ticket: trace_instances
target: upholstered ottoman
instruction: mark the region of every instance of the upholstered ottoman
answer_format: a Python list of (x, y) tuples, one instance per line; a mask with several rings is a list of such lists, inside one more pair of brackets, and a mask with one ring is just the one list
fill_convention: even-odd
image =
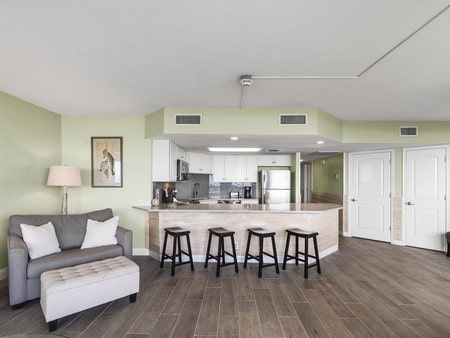
[(40, 303), (47, 323), (49, 323), (49, 330), (54, 331), (57, 327), (57, 319), (126, 296), (130, 295), (130, 301), (135, 302), (139, 288), (139, 268), (134, 262), (123, 256), (117, 257), (61, 269), (48, 271), (41, 274), (41, 296)]

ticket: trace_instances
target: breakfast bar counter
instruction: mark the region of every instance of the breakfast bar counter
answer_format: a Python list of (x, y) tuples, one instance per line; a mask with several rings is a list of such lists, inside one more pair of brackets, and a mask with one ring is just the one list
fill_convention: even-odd
[[(275, 232), (277, 252), (280, 259), (284, 253), (286, 234), (286, 229), (293, 228), (301, 228), (305, 230), (315, 231), (319, 233), (318, 242), (320, 258), (338, 250), (338, 211), (343, 207), (336, 204), (323, 203), (279, 204), (179, 204), (171, 203), (158, 206), (134, 206), (134, 208), (146, 211), (147, 216), (146, 223), (146, 248), (150, 250), (151, 257), (159, 259), (164, 237), (164, 228), (178, 226), (190, 230), (191, 245), (195, 261), (204, 261), (205, 257), (208, 235), (208, 228), (217, 227), (222, 227), (235, 232), (236, 249), (239, 261), (243, 261), (248, 228), (257, 227), (262, 227)], [(251, 251), (256, 251), (256, 244), (252, 242)], [(271, 252), (271, 248), (267, 247), (266, 251)], [(302, 242), (299, 247), (304, 247)], [(294, 245), (291, 245), (292, 249), (292, 255)]]

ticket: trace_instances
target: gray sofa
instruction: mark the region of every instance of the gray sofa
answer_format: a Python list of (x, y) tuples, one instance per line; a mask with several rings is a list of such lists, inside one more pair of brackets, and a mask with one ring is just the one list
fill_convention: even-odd
[[(7, 243), (8, 257), (9, 297), (12, 308), (18, 308), (26, 301), (40, 297), (40, 276), (42, 272), (123, 255), (128, 257), (132, 257), (132, 232), (119, 226), (116, 233), (118, 244), (80, 250), (84, 238), (88, 219), (99, 221), (104, 221), (113, 217), (112, 209), (104, 209), (83, 214), (65, 215), (14, 215), (10, 217)], [(49, 221), (53, 223), (60, 247), (61, 252), (30, 260), (25, 242), (23, 241), (20, 223), (39, 226)]]

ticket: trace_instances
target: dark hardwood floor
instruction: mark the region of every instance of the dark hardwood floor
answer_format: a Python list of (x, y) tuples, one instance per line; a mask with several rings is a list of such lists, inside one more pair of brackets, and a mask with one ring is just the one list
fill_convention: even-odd
[[(211, 264), (206, 271), (201, 263), (196, 263), (195, 272), (191, 273), (188, 265), (177, 267), (176, 275), (171, 277), (168, 265), (162, 271), (156, 261), (148, 257), (136, 257), (135, 261), (141, 266), (141, 289), (136, 303), (130, 303), (128, 297), (75, 314), (59, 320), (57, 334), (69, 337), (187, 337), (199, 336), (222, 337), (423, 337), (450, 337), (450, 259), (442, 253), (353, 238), (340, 238), (340, 251), (322, 259), (322, 275), (317, 274), (315, 268), (310, 270), (309, 280), (305, 280), (302, 275), (302, 269), (291, 264), (277, 276), (273, 267), (264, 269), (262, 278), (258, 279), (256, 264), (245, 270), (239, 265), (240, 271), (235, 275), (233, 266), (225, 267), (220, 278), (215, 277), (215, 264)], [(24, 333), (48, 333), (38, 300), (31, 301), (21, 309), (12, 312), (8, 304), (7, 281), (0, 281), (0, 335)]]

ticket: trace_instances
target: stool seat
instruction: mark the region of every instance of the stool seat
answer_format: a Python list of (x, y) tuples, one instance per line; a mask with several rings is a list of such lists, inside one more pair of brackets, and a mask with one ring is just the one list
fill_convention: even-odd
[(318, 232), (314, 232), (308, 231), (298, 228), (295, 228), (291, 229), (287, 229), (286, 231), (289, 233), (293, 235), (297, 235), (306, 238), (313, 238), (314, 236), (318, 236)]
[[(175, 272), (175, 267), (181, 265), (189, 263), (191, 267), (191, 271), (194, 271), (194, 269), (190, 239), (190, 231), (186, 229), (179, 227), (169, 227), (164, 229), (165, 233), (163, 248), (160, 265), (160, 268), (163, 268), (165, 259), (169, 259), (172, 261), (171, 268), (171, 276), (174, 276)], [(173, 246), (172, 255), (166, 254), (167, 241), (169, 235), (173, 237)], [(180, 237), (186, 237), (188, 252), (181, 250), (181, 244)], [(189, 259), (188, 261), (183, 262), (182, 258), (182, 254), (188, 255)], [(178, 258), (178, 263), (176, 263), (176, 258)]]
[[(304, 262), (304, 278), (308, 279), (308, 269), (317, 266), (317, 271), (320, 275), (321, 272), (317, 241), (318, 232), (314, 232), (305, 230), (298, 228), (286, 229), (287, 234), (285, 251), (284, 256), (282, 268), (283, 270), (286, 268), (286, 264), (288, 260), (294, 259), (297, 266), (299, 261)], [(290, 236), (295, 236), (295, 255), (288, 255), (290, 240)], [(315, 255), (309, 255), (309, 251), (308, 244), (310, 238), (313, 239)], [(299, 238), (304, 238), (304, 252), (299, 250)], [(311, 264), (308, 263), (308, 258), (310, 257), (315, 259), (315, 263)], [(299, 254), (302, 254), (304, 258), (299, 258)]]
[[(234, 236), (235, 232), (226, 229), (222, 227), (209, 228), (209, 236), (205, 261), (205, 268), (207, 268), (209, 259), (215, 259), (217, 262), (216, 273), (216, 277), (220, 277), (220, 268), (226, 266), (231, 265), (235, 265), (235, 272), (238, 273), (238, 268), (236, 251), (235, 247)], [(218, 251), (216, 256), (211, 254), (210, 253), (211, 243), (213, 235), (218, 237)], [(232, 249), (232, 253), (225, 250), (224, 243), (224, 237), (230, 237)], [(225, 262), (225, 254), (233, 258), (233, 262)]]
[(213, 228), (207, 229), (215, 235), (218, 236), (230, 236), (235, 234), (235, 232), (233, 231), (228, 230), (222, 227), (217, 227)]
[[(262, 276), (262, 269), (266, 267), (275, 266), (276, 272), (279, 275), (279, 270), (277, 254), (275, 242), (275, 231), (269, 231), (260, 227), (256, 227), (247, 229), (248, 233), (248, 237), (245, 255), (244, 264), (244, 270), (247, 266), (248, 259), (254, 259), (258, 261), (258, 277), (261, 278)], [(250, 245), (252, 236), (255, 236), (259, 238), (259, 254), (256, 256), (249, 253)], [(272, 243), (272, 254), (268, 253), (263, 250), (264, 238), (270, 238)], [(274, 263), (264, 264), (264, 255), (274, 258)]]
[(170, 227), (163, 229), (167, 232), (172, 235), (176, 235), (181, 236), (189, 234), (190, 232), (189, 230), (181, 228), (182, 227)]
[(264, 237), (268, 237), (275, 236), (276, 233), (272, 231), (269, 231), (265, 229), (260, 227), (255, 227), (257, 228), (249, 228), (248, 231), (254, 235)]

